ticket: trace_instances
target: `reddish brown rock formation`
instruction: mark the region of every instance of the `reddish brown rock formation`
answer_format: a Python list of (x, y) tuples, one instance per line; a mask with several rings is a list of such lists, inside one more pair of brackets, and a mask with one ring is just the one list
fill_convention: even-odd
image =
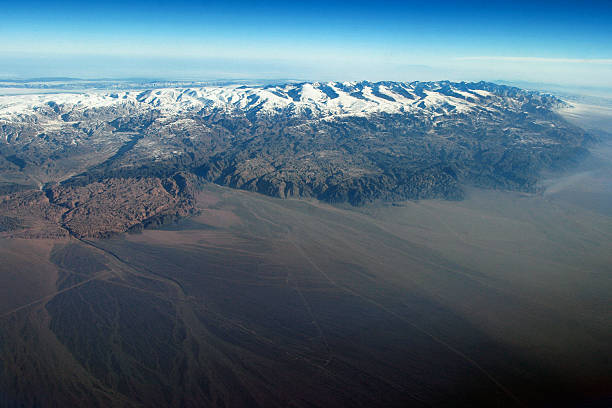
[(112, 178), (82, 186), (56, 186), (49, 190), (46, 195), (40, 191), (27, 191), (0, 197), (0, 206), (6, 226), (0, 231), (7, 235), (22, 237), (64, 237), (70, 233), (78, 237), (103, 237), (148, 225), (162, 223), (166, 220), (191, 215), (194, 211), (193, 181), (187, 176), (178, 173), (172, 177), (163, 179), (157, 178)]

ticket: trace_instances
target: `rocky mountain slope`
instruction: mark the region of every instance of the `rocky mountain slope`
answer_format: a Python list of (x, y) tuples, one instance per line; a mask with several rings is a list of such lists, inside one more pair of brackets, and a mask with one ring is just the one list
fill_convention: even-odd
[[(565, 103), (554, 97), (490, 83), (412, 82), (365, 82), (292, 83), (274, 86), (229, 86), (13, 96), (0, 96), (0, 195), (40, 188), (52, 204), (62, 206), (54, 192), (64, 188), (73, 204), (72, 215), (61, 222), (97, 213), (84, 210), (80, 192), (107, 187), (114, 192), (106, 194), (117, 202), (135, 203), (139, 221), (146, 221), (151, 208), (160, 208), (182, 198), (160, 199), (159, 187), (180, 173), (228, 186), (280, 197), (310, 197), (330, 202), (347, 202), (357, 205), (377, 200), (398, 200), (428, 198), (462, 199), (464, 184), (534, 192), (541, 170), (566, 166), (584, 157), (591, 136), (560, 118), (554, 111)], [(117, 186), (147, 180), (141, 190)], [(183, 204), (169, 212), (182, 214), (190, 211)], [(82, 234), (102, 235), (108, 231), (88, 230)], [(121, 221), (119, 230), (134, 226)]]

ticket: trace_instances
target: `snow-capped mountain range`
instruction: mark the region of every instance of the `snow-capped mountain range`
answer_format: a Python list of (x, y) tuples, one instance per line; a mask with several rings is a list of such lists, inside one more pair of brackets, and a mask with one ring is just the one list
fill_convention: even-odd
[[(83, 186), (108, 180), (153, 177), (162, 180), (184, 172), (214, 183), (280, 197), (311, 197), (330, 202), (349, 202), (356, 205), (378, 200), (396, 200), (426, 198), (460, 199), (463, 195), (462, 185), (536, 191), (540, 170), (565, 166), (584, 157), (591, 136), (563, 119), (553, 110), (564, 103), (555, 97), (490, 83), (416, 82), (361, 82), (296, 83), (257, 86), (249, 85), (186, 87), (95, 91), (0, 97), (0, 186), (6, 191), (48, 188), (54, 183)], [(3, 178), (13, 184), (2, 187)]]
[[(156, 110), (165, 115), (204, 113), (217, 110), (229, 112), (239, 111), (259, 118), (280, 115), (304, 115), (317, 118), (340, 116), (361, 116), (377, 113), (399, 114), (404, 113), (436, 115), (466, 114), (481, 111), (495, 111), (501, 107), (512, 110), (520, 110), (525, 98), (524, 92), (514, 88), (502, 87), (485, 82), (473, 83), (430, 82), (424, 83), (378, 82), (321, 82), (260, 86), (219, 86), (192, 88), (168, 88), (115, 92), (62, 93), (53, 94), (0, 96), (0, 119), (13, 121), (30, 118), (52, 107), (60, 114), (73, 113), (102, 108), (122, 108)], [(544, 105), (559, 101), (554, 98), (538, 95), (537, 103)]]

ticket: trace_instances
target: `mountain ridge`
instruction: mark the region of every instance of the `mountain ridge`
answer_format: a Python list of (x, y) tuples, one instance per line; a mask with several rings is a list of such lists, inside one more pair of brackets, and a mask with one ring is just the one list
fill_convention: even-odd
[[(140, 90), (115, 92), (64, 93), (52, 94), (13, 96), (0, 96), (0, 119), (7, 120), (25, 119), (35, 113), (45, 111), (45, 104), (54, 111), (60, 107), (63, 115), (76, 111), (125, 105), (146, 109), (159, 110), (165, 114), (204, 113), (221, 110), (230, 111), (242, 111), (248, 114), (265, 115), (300, 114), (318, 118), (341, 115), (366, 115), (372, 113), (404, 113), (441, 115), (455, 113), (472, 113), (491, 105), (499, 104), (503, 97), (527, 96), (537, 100), (538, 106), (545, 108), (565, 103), (551, 95), (523, 91), (518, 88), (484, 82), (461, 82), (439, 81), (435, 82), (347, 81), (343, 82), (309, 82), (254, 86), (241, 85), (227, 86), (213, 86), (194, 88), (154, 88), (147, 90)], [(511, 106), (503, 105), (514, 110), (521, 105)]]
[[(325, 202), (361, 205), (376, 201), (395, 201), (437, 198), (451, 200), (463, 199), (465, 185), (531, 192), (537, 191), (540, 171), (571, 166), (589, 153), (586, 148), (594, 136), (564, 120), (555, 110), (567, 104), (553, 96), (485, 82), (364, 82), (292, 83), (280, 85), (173, 88), (100, 93), (35, 95), (0, 97), (0, 180), (2, 189), (19, 201), (20, 191), (31, 189), (54, 190), (48, 197), (81, 196), (89, 188), (119, 192), (99, 195), (114, 209), (110, 196), (135, 206), (110, 229), (114, 232), (135, 227), (135, 222), (147, 222), (147, 213), (154, 217), (190, 214), (191, 197), (173, 196), (162, 199), (164, 192), (157, 187), (178, 175), (205, 181), (282, 198), (314, 198)], [(72, 226), (73, 231), (88, 231), (86, 214), (100, 209), (96, 206), (82, 211), (77, 207), (89, 205), (71, 197), (82, 225)], [(141, 198), (137, 181), (152, 196)], [(107, 231), (95, 231), (94, 236), (105, 235)]]

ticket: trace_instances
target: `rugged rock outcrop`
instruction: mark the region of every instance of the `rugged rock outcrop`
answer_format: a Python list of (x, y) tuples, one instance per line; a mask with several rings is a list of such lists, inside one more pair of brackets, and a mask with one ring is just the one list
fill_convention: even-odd
[(156, 223), (166, 218), (190, 216), (195, 211), (193, 189), (188, 177), (180, 173), (168, 178), (140, 178), (108, 179), (83, 186), (55, 186), (49, 190), (49, 197), (53, 203), (67, 209), (62, 216), (62, 225), (72, 234), (78, 237), (102, 237), (136, 228), (142, 224)]
[(70, 234), (78, 238), (85, 237), (105, 237), (130, 230), (137, 230), (145, 226), (163, 224), (195, 213), (194, 176), (178, 173), (165, 179), (155, 178), (113, 178), (91, 183), (85, 186), (56, 185), (51, 187), (44, 193), (40, 191), (29, 191), (0, 197), (0, 210), (3, 214), (0, 220), (0, 232), (13, 237), (44, 238), (64, 237)]

